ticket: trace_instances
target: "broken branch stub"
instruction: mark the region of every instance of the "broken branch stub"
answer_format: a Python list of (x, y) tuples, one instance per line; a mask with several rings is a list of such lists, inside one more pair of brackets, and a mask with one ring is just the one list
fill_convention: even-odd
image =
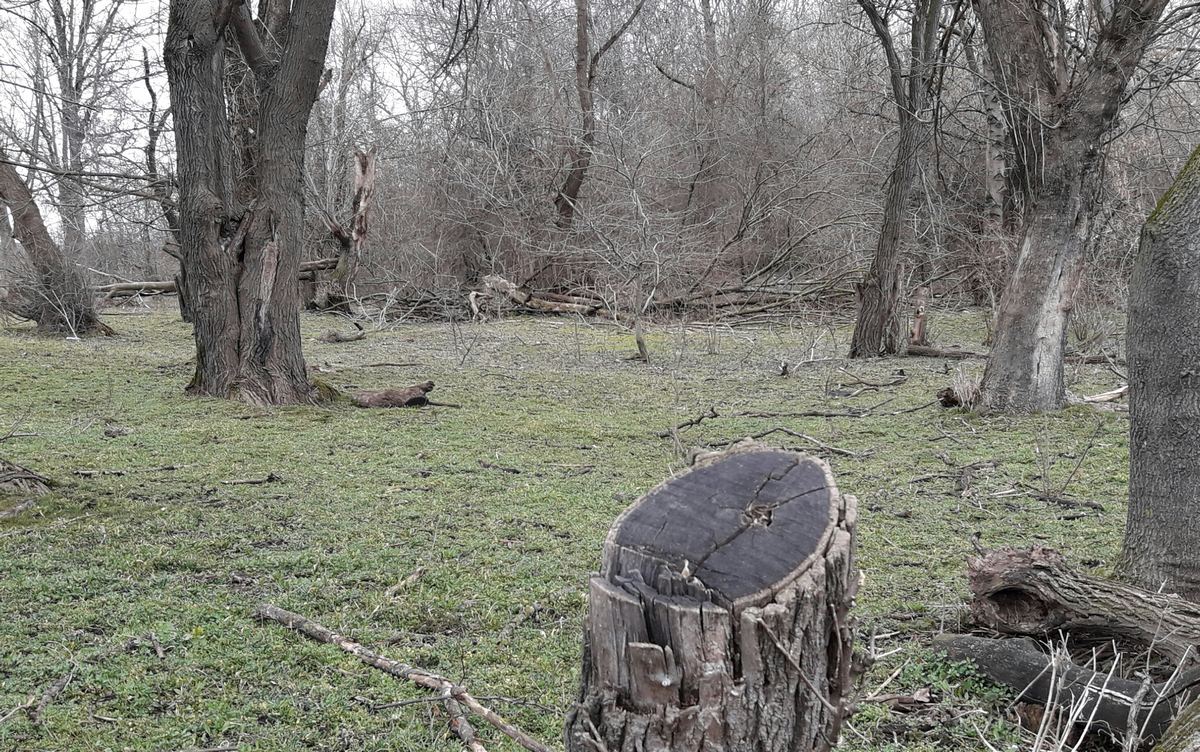
[(590, 579), (580, 700), (567, 719), (566, 738), (569, 752), (732, 750), (827, 750), (835, 746), (852, 680), (852, 639), (850, 611), (859, 580), (854, 561), (855, 498), (838, 492), (827, 464), (813, 457), (751, 445), (738, 447), (659, 485), (626, 510), (612, 526), (605, 544), (601, 572)]

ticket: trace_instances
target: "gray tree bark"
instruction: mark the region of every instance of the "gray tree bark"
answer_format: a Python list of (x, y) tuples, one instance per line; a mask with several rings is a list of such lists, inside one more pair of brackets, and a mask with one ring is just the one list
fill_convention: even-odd
[(975, 4), (989, 51), (994, 81), (1004, 82), (1003, 104), (1014, 156), (1013, 168), (1027, 207), (1017, 257), (998, 309), (992, 351), (981, 386), (981, 408), (1000, 411), (1031, 412), (1058, 409), (1065, 404), (1063, 360), (1069, 318), (1082, 269), (1085, 244), (1098, 198), (1106, 137), (1116, 118), (1126, 85), (1142, 57), (1166, 5), (1166, 0), (1117, 0), (1092, 49), (1077, 70), (1069, 72), (1070, 42), (1066, 34), (1066, 20), (1055, 16), (1057, 6), (1032, 7), (1026, 0), (981, 0)]
[[(195, 374), (188, 389), (195, 394), (237, 398), (263, 404), (305, 403), (317, 398), (307, 376), (300, 340), (298, 276), (303, 238), (305, 140), (308, 118), (317, 94), (332, 22), (334, 0), (297, 0), (291, 4), (277, 0), (260, 3), (258, 19), (252, 19), (246, 4), (213, 0), (172, 0), (164, 54), (171, 91), (178, 156), (180, 253), (187, 284), (182, 290), (192, 317), (197, 353)], [(241, 56), (252, 74), (237, 82), (238, 128), (234, 138), (224, 81), (226, 26), (232, 29)]]
[(918, 157), (929, 131), (927, 107), (929, 101), (933, 59), (936, 53), (936, 41), (942, 0), (921, 0), (913, 11), (907, 55), (910, 62), (906, 71), (901, 61), (887, 23), (872, 0), (859, 0), (871, 23), (888, 61), (892, 92), (898, 112), (898, 140), (894, 163), (885, 188), (882, 222), (872, 263), (865, 278), (858, 286), (860, 308), (851, 343), (850, 356), (857, 358), (903, 353), (906, 348), (908, 331), (901, 320), (901, 289), (903, 277), (900, 261), (901, 244), (913, 182), (918, 170)]
[(831, 749), (836, 743), (852, 675), (852, 638), (849, 611), (859, 582), (854, 561), (855, 499), (839, 493), (826, 465), (821, 460), (751, 445), (738, 448), (660, 485), (634, 504), (614, 523), (605, 546), (601, 572), (591, 578), (580, 701), (567, 720), (566, 735), (569, 752), (676, 752), (730, 750), (794, 752)]
[(1130, 495), (1121, 567), (1129, 578), (1148, 590), (1164, 589), (1194, 601), (1200, 600), (1200, 527), (1194, 520), (1200, 505), (1200, 339), (1200, 192), (1200, 150), (1198, 148), (1144, 225), (1129, 288), (1127, 346), (1130, 392)]

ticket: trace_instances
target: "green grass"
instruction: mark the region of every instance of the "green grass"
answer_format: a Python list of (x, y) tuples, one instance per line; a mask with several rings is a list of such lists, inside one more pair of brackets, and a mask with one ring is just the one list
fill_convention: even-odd
[[(12, 426), (37, 434), (0, 443), (0, 454), (61, 482), (34, 510), (0, 525), (0, 716), (75, 666), (75, 678), (34, 727), (21, 712), (0, 727), (0, 750), (183, 750), (228, 746), (246, 750), (458, 750), (437, 705), (424, 702), (377, 710), (371, 706), (428, 696), (332, 649), (249, 617), (260, 600), (300, 612), (394, 657), (453, 677), (530, 731), (554, 741), (577, 687), (584, 585), (611, 522), (628, 503), (684, 464), (677, 446), (653, 434), (715, 405), (723, 416), (681, 432), (684, 449), (784, 425), (861, 455), (829, 457), (840, 487), (860, 498), (859, 556), (865, 579), (857, 611), (863, 637), (875, 631), (877, 651), (892, 651), (863, 680), (867, 693), (902, 665), (888, 693), (933, 687), (933, 706), (947, 710), (931, 732), (929, 714), (904, 715), (868, 704), (843, 739), (847, 750), (979, 749), (978, 729), (1002, 749), (1015, 738), (1000, 695), (926, 651), (931, 634), (957, 625), (964, 593), (963, 565), (977, 531), (985, 546), (1043, 544), (1064, 550), (1075, 563), (1105, 571), (1119, 547), (1127, 482), (1126, 420), (1085, 407), (1033, 418), (981, 417), (934, 406), (896, 416), (891, 412), (924, 404), (952, 380), (943, 361), (920, 359), (810, 363), (781, 379), (778, 361), (839, 356), (846, 330), (812, 325), (750, 330), (665, 327), (650, 332), (651, 365), (625, 359), (634, 349), (628, 333), (566, 320), (515, 320), (481, 325), (403, 325), (356, 343), (325, 345), (316, 339), (335, 319), (304, 317), (306, 355), (321, 377), (341, 389), (436, 381), (434, 397), (463, 407), (369, 412), (339, 405), (270, 411), (183, 395), (191, 354), (190, 330), (170, 312), (108, 317), (120, 337), (76, 342), (38, 338), (21, 326), (0, 330), (0, 434)], [(1064, 483), (1090, 443), (1069, 491), (1103, 502), (1106, 512), (1079, 516), (1021, 493), (993, 496), (1020, 483)], [(866, 418), (727, 418), (739, 412), (865, 407), (890, 400)], [(979, 347), (977, 314), (936, 317), (939, 343)], [(839, 367), (876, 382), (904, 369), (905, 384), (861, 394)], [(1100, 367), (1075, 371), (1085, 393), (1110, 387), (1115, 379)], [(961, 493), (951, 465), (996, 459)], [(490, 750), (513, 749), (494, 729), (478, 723)], [(272, 473), (282, 480), (262, 485), (222, 484)], [(422, 364), (403, 368), (361, 368), (379, 360)], [(387, 590), (420, 569), (413, 583), (391, 596)], [(128, 428), (128, 435), (106, 438), (106, 427)], [(528, 620), (517, 617), (534, 602), (542, 607)], [(82, 477), (79, 469), (123, 472)]]

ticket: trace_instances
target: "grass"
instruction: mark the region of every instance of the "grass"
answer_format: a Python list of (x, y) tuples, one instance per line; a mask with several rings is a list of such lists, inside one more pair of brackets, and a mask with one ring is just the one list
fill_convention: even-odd
[[(32, 512), (0, 524), (0, 717), (74, 668), (73, 680), (34, 726), (22, 712), (0, 726), (0, 750), (458, 750), (436, 703), (376, 706), (429, 696), (281, 627), (255, 623), (249, 613), (262, 600), (302, 613), (397, 658), (453, 677), (533, 733), (554, 741), (577, 688), (584, 585), (610, 523), (635, 497), (684, 465), (680, 450), (784, 425), (860, 455), (829, 457), (840, 487), (860, 498), (860, 632), (885, 656), (863, 680), (868, 693), (898, 668), (888, 693), (931, 687), (931, 713), (903, 714), (868, 703), (843, 738), (847, 750), (979, 750), (979, 733), (1003, 750), (1017, 738), (1001, 694), (927, 652), (929, 635), (957, 625), (964, 594), (963, 565), (976, 532), (986, 546), (1043, 544), (1062, 549), (1077, 564), (1104, 572), (1118, 551), (1128, 482), (1125, 417), (1081, 407), (1036, 417), (982, 417), (934, 406), (910, 412), (952, 381), (954, 364), (922, 359), (809, 363), (780, 378), (778, 362), (838, 356), (845, 348), (846, 328), (818, 323), (754, 330), (664, 327), (648, 333), (654, 363), (636, 363), (628, 333), (568, 320), (521, 320), (465, 325), (405, 325), (348, 344), (322, 345), (316, 337), (336, 320), (304, 316), (306, 355), (321, 377), (343, 390), (435, 380), (434, 397), (463, 407), (369, 412), (339, 405), (269, 411), (183, 395), (192, 350), (189, 329), (170, 312), (106, 317), (121, 336), (80, 342), (38, 338), (22, 326), (0, 329), (0, 435), (11, 426), (36, 434), (0, 443), (2, 455), (61, 482)], [(1031, 497), (1018, 484), (1061, 486), (1082, 458), (1069, 491), (1103, 502), (1106, 511), (1066, 510)], [(972, 313), (936, 318), (938, 343), (978, 347), (981, 319)], [(888, 403), (858, 419), (725, 417), (741, 412), (864, 407)], [(682, 447), (653, 434), (713, 406), (723, 416), (680, 432)], [(1113, 375), (1091, 365), (1072, 372), (1084, 393), (1112, 387)], [(904, 384), (859, 394), (840, 366), (869, 381), (885, 381), (902, 368)], [(995, 459), (962, 491), (954, 466)], [(478, 724), (490, 750), (513, 749), (489, 726)], [(226, 484), (271, 473), (281, 480), (257, 485)], [(380, 361), (420, 363), (409, 367), (362, 367)], [(783, 447), (803, 443), (777, 434)]]

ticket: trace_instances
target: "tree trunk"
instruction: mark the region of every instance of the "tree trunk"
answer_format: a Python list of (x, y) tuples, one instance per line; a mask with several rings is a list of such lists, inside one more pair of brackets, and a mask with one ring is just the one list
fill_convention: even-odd
[(902, 117), (895, 163), (885, 196), (883, 220), (872, 264), (863, 282), (859, 284), (860, 308), (851, 344), (850, 354), (852, 358), (873, 357), (889, 354), (903, 354), (907, 341), (901, 319), (900, 305), (903, 276), (900, 261), (901, 238), (907, 217), (909, 199), (918, 164), (918, 154), (926, 129), (917, 117)]
[(12, 218), (13, 231), (28, 257), (34, 276), (29, 280), (15, 280), (22, 288), (11, 290), (1, 305), (13, 314), (36, 322), (39, 333), (78, 336), (97, 333), (112, 334), (112, 330), (98, 319), (94, 306), (93, 294), (73, 266), (67, 263), (61, 250), (50, 235), (31, 192), (12, 165), (0, 162), (0, 202), (6, 206)]
[(1122, 571), (1144, 588), (1177, 593), (1190, 600), (1200, 600), (1200, 527), (1195, 522), (1196, 509), (1200, 508), (1200, 447), (1195, 439), (1200, 428), (1200, 287), (1200, 152), (1198, 148), (1144, 225), (1129, 288), (1127, 346), (1130, 392), (1130, 459), (1129, 504), (1122, 558)]
[(620, 38), (636, 19), (643, 8), (644, 0), (638, 0), (627, 18), (600, 47), (592, 52), (589, 29), (591, 23), (590, 0), (575, 0), (576, 20), (575, 77), (581, 115), (581, 128), (579, 140), (570, 150), (568, 171), (562, 187), (555, 199), (559, 227), (569, 229), (572, 225), (579, 195), (589, 167), (595, 142), (594, 83), (602, 57)]
[(376, 177), (376, 153), (374, 149), (365, 152), (355, 148), (355, 164), (354, 189), (349, 227), (342, 224), (326, 213), (326, 224), (338, 245), (337, 264), (326, 279), (318, 278), (313, 303), (314, 307), (322, 310), (337, 309), (349, 309), (353, 301), (357, 299), (356, 282), (362, 251), (368, 234), (370, 211)]
[(820, 460), (752, 445), (734, 450), (658, 486), (620, 516), (611, 529), (604, 550), (601, 572), (591, 578), (580, 701), (566, 721), (569, 752), (686, 752), (690, 750), (825, 751), (836, 745), (852, 674), (850, 609), (858, 583), (854, 560), (855, 499), (839, 494), (827, 466)]
[[(194, 394), (237, 398), (266, 405), (313, 402), (315, 393), (307, 378), (300, 340), (298, 275), (303, 238), (305, 136), (308, 118), (317, 93), (332, 21), (334, 0), (297, 0), (289, 15), (279, 4), (266, 6), (267, 17), (254, 21), (245, 6), (235, 2), (228, 12), (243, 56), (254, 75), (239, 85), (256, 87), (258, 107), (253, 111), (241, 110), (238, 132), (244, 138), (235, 146), (225, 100), (223, 20), (213, 17), (219, 5), (211, 0), (172, 0), (164, 55), (172, 97), (178, 158), (181, 262), (187, 281), (183, 291), (192, 318), (197, 351), (195, 374), (188, 389)], [(256, 23), (266, 29), (272, 47), (263, 46)], [(235, 169), (233, 159), (240, 153), (243, 162)]]
[(908, 70), (904, 69), (886, 18), (872, 0), (858, 0), (872, 26), (888, 62), (892, 96), (898, 112), (899, 133), (894, 165), (886, 185), (882, 223), (872, 264), (865, 278), (858, 286), (859, 312), (850, 347), (850, 357), (856, 358), (905, 353), (908, 330), (902, 324), (901, 308), (903, 276), (900, 260), (901, 243), (913, 181), (918, 171), (918, 156), (928, 130), (926, 107), (930, 97), (931, 76), (942, 0), (922, 0), (913, 7), (910, 23), (910, 43), (904, 57), (909, 60)]
[(1167, 0), (1117, 0), (1092, 49), (1084, 55), (1076, 70), (1068, 71), (1068, 59), (1074, 59), (1057, 6), (1044, 6), (1034, 12), (1024, 0), (981, 0), (976, 5), (991, 59), (994, 81), (1008, 82), (1004, 104), (1009, 136), (1013, 142), (1014, 172), (1027, 209), (1017, 257), (998, 309), (992, 352), (981, 386), (981, 408), (1027, 413), (1064, 407), (1063, 361), (1069, 318), (1082, 269), (1085, 244), (1098, 198), (1106, 137), (1116, 119), (1124, 90), (1156, 29)]

